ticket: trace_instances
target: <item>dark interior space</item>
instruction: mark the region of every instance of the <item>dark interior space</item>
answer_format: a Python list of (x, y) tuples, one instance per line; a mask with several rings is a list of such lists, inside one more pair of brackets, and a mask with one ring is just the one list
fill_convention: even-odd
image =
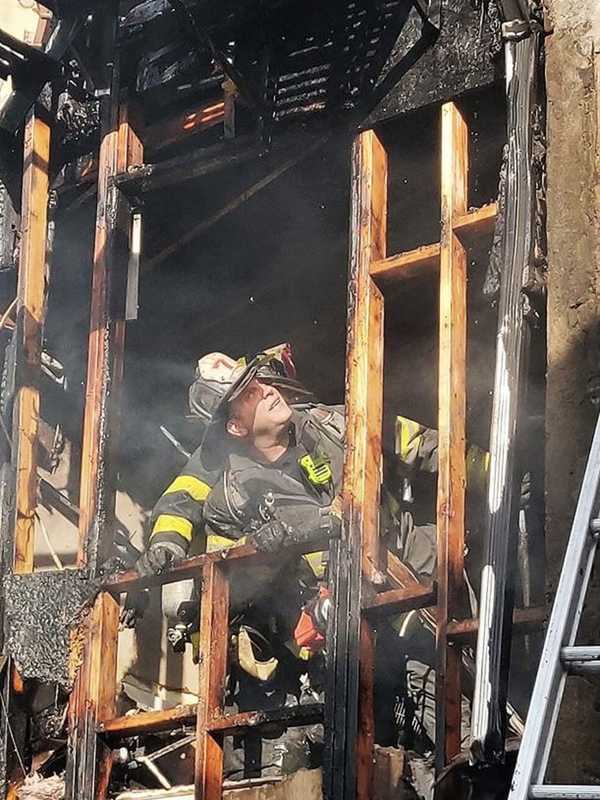
[[(285, 341), (292, 343), (298, 374), (323, 403), (343, 402), (348, 231), (350, 139), (346, 134), (328, 134), (315, 151), (149, 271), (143, 264), (270, 172), (268, 163), (241, 165), (209, 177), (146, 195), (143, 212), (143, 253), (138, 320), (128, 323), (118, 486), (148, 510), (185, 460), (159, 431), (163, 424), (191, 451), (200, 439), (201, 428), (187, 420), (187, 392), (199, 356), (217, 349), (236, 358)], [(54, 253), (46, 339), (48, 351), (64, 363), (69, 382), (65, 403), (46, 394), (43, 413), (50, 423), (58, 413), (68, 438), (76, 445), (80, 437), (87, 347), (88, 305), (83, 300), (89, 291), (93, 204), (89, 202), (72, 214), (60, 215)], [(393, 442), (393, 420), (398, 412), (435, 428), (437, 401), (437, 284), (433, 279), (419, 278), (386, 290), (385, 442)], [(397, 252), (439, 240), (439, 113), (427, 107), (379, 127), (389, 155), (388, 253)], [(482, 294), (491, 240), (469, 252), (469, 389), (467, 394), (469, 439), (485, 449), (491, 404), (492, 363), (495, 329), (495, 304)], [(495, 198), (503, 140), (504, 108), (499, 87), (464, 96), (460, 104), (470, 124), (470, 203), (481, 205)], [(71, 499), (77, 500), (77, 463), (71, 465)]]

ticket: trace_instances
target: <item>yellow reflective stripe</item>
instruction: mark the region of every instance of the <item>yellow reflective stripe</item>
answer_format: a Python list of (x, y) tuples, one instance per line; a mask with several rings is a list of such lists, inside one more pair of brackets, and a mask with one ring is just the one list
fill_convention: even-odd
[(238, 540), (234, 540), (217, 534), (209, 534), (207, 537), (206, 548), (206, 552), (209, 553), (227, 549), (235, 545), (240, 545), (246, 542), (245, 536)]
[(303, 557), (311, 569), (317, 579), (322, 579), (325, 575), (325, 564), (323, 558), (323, 551), (319, 551), (306, 554)]
[(168, 533), (175, 532), (179, 534), (187, 540), (191, 542), (192, 538), (192, 533), (193, 527), (191, 522), (181, 517), (167, 514), (162, 514), (158, 516), (153, 528), (151, 536), (161, 533)]
[(168, 494), (180, 491), (186, 492), (197, 502), (203, 502), (207, 497), (211, 490), (210, 486), (196, 477), (189, 475), (181, 475), (174, 480), (167, 488), (163, 494)]
[(420, 438), (419, 435), (423, 429), (420, 423), (405, 417), (397, 416), (396, 420), (395, 439), (395, 453), (403, 460), (408, 460), (416, 448), (418, 448)]

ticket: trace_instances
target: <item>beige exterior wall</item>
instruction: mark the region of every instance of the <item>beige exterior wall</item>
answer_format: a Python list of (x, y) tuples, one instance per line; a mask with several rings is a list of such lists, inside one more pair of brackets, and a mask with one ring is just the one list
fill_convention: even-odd
[[(546, 71), (548, 106), (548, 232), (549, 252), (547, 409), (546, 432), (546, 484), (548, 596), (555, 590), (597, 413), (588, 396), (589, 385), (600, 368), (599, 303), (600, 277), (600, 3), (596, 0), (547, 0), (549, 18), (553, 31), (546, 41)], [(584, 678), (570, 678), (567, 686), (552, 763), (556, 782), (589, 783), (600, 776), (600, 687)], [(600, 575), (597, 570), (584, 619), (581, 642), (597, 644), (600, 640)]]

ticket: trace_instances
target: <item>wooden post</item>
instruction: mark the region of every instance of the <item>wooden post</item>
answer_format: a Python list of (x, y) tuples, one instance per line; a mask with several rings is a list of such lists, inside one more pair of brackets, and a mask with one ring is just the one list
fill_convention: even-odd
[(115, 45), (117, 21), (117, 5), (112, 5), (113, 16), (107, 19), (106, 48), (111, 54), (106, 60), (110, 77), (110, 94), (103, 99), (101, 140), (99, 158), (96, 229), (92, 276), (92, 290), (82, 450), (78, 565), (95, 571), (110, 553), (110, 538), (107, 534), (114, 514), (114, 488), (112, 484), (111, 457), (114, 453), (114, 442), (109, 445), (116, 432), (114, 417), (121, 382), (125, 333), (122, 308), (115, 308), (115, 289), (123, 287), (126, 267), (118, 257), (117, 244), (123, 222), (117, 189), (112, 182), (115, 175), (133, 164), (141, 163), (143, 156), (141, 143), (131, 127), (128, 107), (120, 106), (118, 52)]
[(373, 130), (368, 130), (359, 135), (354, 143), (353, 160), (351, 254), (348, 302), (348, 330), (346, 396), (349, 400), (346, 410), (346, 456), (344, 468), (344, 499), (354, 526), (349, 533), (355, 541), (362, 544), (362, 571), (367, 579), (381, 584), (382, 561), (379, 537), (379, 507), (382, 470), (383, 348), (383, 323), (384, 307), (383, 296), (370, 274), (372, 263), (386, 257), (387, 191), (387, 154)]
[(377, 583), (383, 582), (379, 536), (379, 508), (382, 467), (383, 343), (383, 296), (370, 275), (372, 262), (386, 257), (387, 159), (385, 150), (374, 132), (369, 129), (355, 139), (352, 156), (352, 217), (348, 301), (348, 331), (346, 385), (346, 449), (343, 486), (343, 536), (331, 546), (331, 570), (334, 613), (328, 632), (328, 678), (326, 696), (326, 739), (327, 761), (324, 792), (328, 800), (340, 797), (365, 800), (370, 797), (372, 780), (373, 710), (373, 633), (368, 620), (361, 620), (361, 578)]
[(16, 392), (13, 416), (13, 463), (16, 479), (15, 496), (14, 571), (18, 573), (33, 572), (35, 512), (37, 501), (37, 456), (39, 417), (39, 381), (42, 332), (46, 306), (46, 248), (50, 143), (50, 129), (48, 123), (38, 116), (34, 107), (28, 114), (25, 125), (21, 220), (21, 246), (18, 275), (16, 345)]
[(69, 717), (70, 725), (66, 781), (66, 800), (106, 800), (112, 763), (111, 751), (98, 740), (97, 731), (98, 724), (113, 718), (116, 712), (116, 690), (119, 605), (118, 601), (108, 593), (103, 592), (96, 599), (88, 625), (86, 641), (81, 665), (70, 701)]
[[(115, 314), (115, 289), (118, 284), (117, 270), (126, 268), (117, 259), (117, 240), (124, 226), (122, 206), (118, 203), (118, 191), (112, 184), (112, 177), (132, 163), (139, 163), (142, 156), (141, 145), (129, 123), (129, 107), (120, 104), (117, 43), (118, 4), (114, 1), (106, 11), (104, 55), (109, 93), (102, 101), (96, 223), (92, 277), (92, 291), (82, 452), (78, 565), (94, 573), (110, 552), (105, 532), (114, 515), (114, 487), (111, 480), (109, 445), (114, 447), (116, 425), (114, 413), (122, 376), (125, 327), (122, 315)], [(88, 625), (87, 640), (82, 664), (70, 702), (70, 730), (66, 786), (67, 800), (104, 800), (108, 793), (112, 763), (110, 750), (98, 740), (97, 725), (115, 716), (115, 709), (119, 603), (111, 596), (103, 592), (97, 599)]]
[(227, 667), (229, 599), (229, 585), (223, 566), (211, 560), (203, 569), (200, 617), (200, 668), (199, 697), (197, 711), (195, 800), (221, 800), (223, 772), (223, 733), (209, 731), (210, 722), (222, 713)]
[(357, 800), (371, 800), (373, 792), (374, 756), (375, 732), (374, 703), (375, 660), (375, 633), (369, 620), (362, 619), (360, 629), (359, 699), (358, 701), (359, 715), (356, 755), (357, 766), (356, 793)]
[(454, 229), (456, 219), (467, 212), (468, 169), (468, 130), (461, 114), (452, 102), (442, 107), (442, 161), (441, 184), (442, 225), (440, 261), (439, 330), (439, 466), (437, 500), (438, 578), (436, 693), (437, 706), (436, 753), (438, 769), (461, 751), (461, 713), (460, 648), (449, 643), (447, 635), (448, 620), (458, 613), (463, 581), (464, 545), (464, 515), (466, 472), (465, 463), (466, 317), (466, 252)]
[[(113, 315), (117, 317), (113, 323), (114, 328), (112, 357), (113, 365), (112, 369), (111, 424), (110, 438), (112, 463), (116, 460), (120, 417), (119, 413), (124, 361), (126, 330), (126, 322), (124, 316), (124, 305)], [(126, 98), (122, 98), (119, 110), (119, 116), (117, 152), (117, 171), (121, 173), (126, 172), (130, 166), (136, 166), (143, 164), (144, 150), (142, 142), (132, 123), (132, 103)], [(129, 248), (129, 238), (131, 219), (129, 203), (119, 197), (117, 222), (119, 237), (124, 247)], [(127, 277), (125, 268), (123, 270), (123, 281)], [(126, 288), (123, 284), (123, 304)], [(128, 259), (128, 252), (123, 259)], [(119, 315), (120, 310), (123, 314)]]

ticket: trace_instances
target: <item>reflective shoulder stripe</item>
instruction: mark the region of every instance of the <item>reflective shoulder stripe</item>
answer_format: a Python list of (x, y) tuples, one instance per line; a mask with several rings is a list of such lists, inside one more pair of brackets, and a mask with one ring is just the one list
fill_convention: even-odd
[(227, 537), (216, 534), (210, 534), (207, 536), (206, 551), (209, 553), (227, 549), (235, 545), (240, 545), (245, 543), (246, 539), (245, 537), (237, 540), (231, 539)]
[(181, 491), (188, 493), (196, 502), (203, 502), (207, 497), (211, 491), (211, 487), (203, 481), (191, 475), (180, 475), (166, 489), (163, 494), (169, 494)]
[(151, 536), (161, 533), (169, 533), (174, 532), (179, 534), (188, 541), (192, 541), (192, 532), (193, 526), (191, 522), (181, 517), (167, 514), (160, 514), (157, 519), (153, 527)]

